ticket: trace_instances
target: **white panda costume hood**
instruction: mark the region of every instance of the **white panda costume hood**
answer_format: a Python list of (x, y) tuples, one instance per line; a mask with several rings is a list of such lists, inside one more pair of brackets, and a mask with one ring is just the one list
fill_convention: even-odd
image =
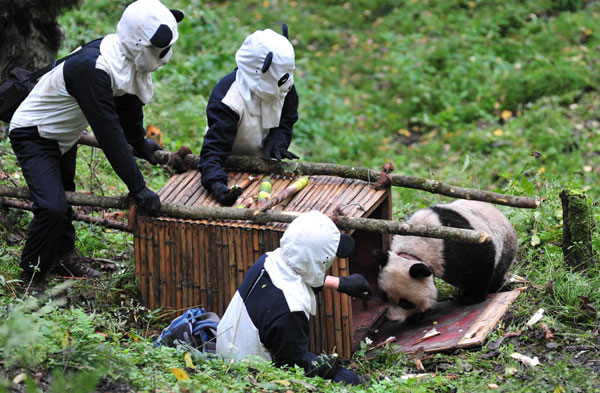
[(117, 33), (105, 36), (101, 43), (100, 48), (102, 55), (99, 68), (104, 68), (112, 78), (112, 84), (115, 95), (132, 94), (137, 96), (145, 104), (149, 102), (153, 95), (153, 86), (151, 73), (169, 61), (172, 56), (172, 51), (171, 47), (178, 39), (177, 23), (183, 19), (183, 12), (175, 10), (170, 10), (157, 0), (137, 0), (129, 5), (125, 10), (117, 26)]
[(291, 311), (303, 311), (307, 315), (316, 313), (316, 300), (312, 288), (323, 286), (326, 270), (330, 268), (336, 256), (346, 257), (352, 252), (354, 243), (349, 235), (342, 235), (331, 219), (317, 211), (310, 211), (293, 220), (281, 239), (279, 248), (266, 254), (265, 269), (269, 274), (274, 285), (283, 291)]
[(262, 129), (269, 129), (279, 126), (284, 101), (287, 94), (294, 84), (293, 75), (295, 68), (295, 55), (293, 47), (287, 37), (287, 28), (284, 24), (283, 36), (269, 29), (257, 31), (247, 37), (235, 55), (236, 63), (238, 68), (236, 78), (241, 96), (247, 104), (252, 116), (262, 116)]

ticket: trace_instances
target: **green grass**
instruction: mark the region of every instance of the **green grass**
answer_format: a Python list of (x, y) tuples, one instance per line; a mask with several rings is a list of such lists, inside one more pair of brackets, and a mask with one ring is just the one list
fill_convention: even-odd
[[(495, 352), (486, 347), (436, 355), (423, 362), (430, 377), (405, 379), (401, 376), (418, 372), (409, 357), (384, 349), (368, 357), (363, 348), (354, 355), (350, 366), (371, 378), (363, 392), (490, 392), (489, 383), (498, 384), (500, 392), (600, 392), (598, 334), (600, 302), (600, 268), (595, 262), (587, 272), (574, 272), (564, 264), (562, 253), (562, 213), (559, 192), (564, 188), (583, 189), (594, 202), (593, 214), (598, 223), (600, 190), (600, 99), (599, 88), (600, 3), (583, 0), (553, 0), (509, 2), (494, 0), (307, 2), (275, 0), (262, 1), (212, 2), (174, 0), (164, 2), (187, 13), (170, 63), (154, 74), (155, 96), (145, 110), (145, 120), (161, 128), (169, 151), (184, 145), (199, 153), (206, 125), (205, 106), (213, 84), (235, 67), (234, 54), (247, 34), (262, 28), (278, 29), (287, 22), (296, 53), (296, 85), (300, 98), (299, 117), (291, 150), (307, 161), (346, 164), (379, 169), (385, 162), (394, 162), (397, 173), (441, 180), (449, 184), (541, 198), (543, 204), (536, 210), (501, 207), (517, 228), (521, 249), (513, 272), (527, 278), (531, 283), (488, 339), (489, 344), (508, 332), (523, 331), (520, 337), (505, 339)], [(317, 378), (305, 378), (298, 369), (281, 370), (265, 363), (229, 364), (193, 353), (196, 369), (187, 371), (191, 379), (179, 382), (169, 369), (185, 367), (182, 350), (153, 347), (152, 341), (173, 315), (164, 310), (150, 311), (139, 304), (135, 283), (131, 235), (77, 222), (78, 246), (87, 256), (116, 260), (115, 271), (96, 283), (77, 282), (38, 304), (17, 289), (18, 261), (30, 213), (13, 209), (4, 212), (0, 243), (0, 379), (0, 391), (75, 391), (114, 390), (118, 387), (139, 391), (342, 391), (346, 388)], [(96, 37), (113, 32), (126, 1), (89, 0), (59, 19), (67, 34), (60, 55)], [(77, 189), (114, 196), (127, 191), (98, 150), (79, 148)], [(420, 191), (398, 188), (393, 190), (394, 218), (400, 221), (417, 209), (450, 199)], [(9, 185), (25, 186), (7, 138), (0, 140), (0, 182)], [(556, 348), (548, 348), (539, 327), (525, 328), (526, 321), (538, 308), (545, 308), (544, 320), (554, 332)], [(162, 169), (138, 162), (152, 189), (158, 190), (168, 178)], [(531, 370), (509, 356), (514, 352), (539, 357), (541, 365)], [(11, 381), (22, 372), (28, 376), (20, 386)], [(592, 235), (595, 249), (600, 250), (598, 230)], [(451, 289), (441, 284), (442, 299), (450, 295)]]

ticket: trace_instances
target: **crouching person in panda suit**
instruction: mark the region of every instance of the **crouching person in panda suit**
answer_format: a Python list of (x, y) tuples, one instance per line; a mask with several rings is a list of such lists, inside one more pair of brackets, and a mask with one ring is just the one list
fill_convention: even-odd
[(230, 190), (227, 186), (227, 175), (223, 168), (223, 163), (229, 154), (242, 155), (261, 156), (268, 160), (297, 159), (295, 154), (287, 150), (292, 140), (293, 127), (298, 118), (298, 97), (294, 84), (293, 75), (295, 67), (295, 57), (294, 50), (287, 37), (287, 25), (283, 26), (283, 36), (271, 30), (257, 31), (247, 37), (235, 55), (237, 68), (219, 81), (211, 93), (206, 110), (208, 127), (203, 143), (198, 168), (201, 172), (201, 183), (221, 205), (231, 206), (244, 190), (238, 189)]
[(354, 297), (367, 298), (371, 297), (371, 289), (365, 278), (359, 274), (339, 278), (325, 275), (325, 271), (330, 268), (336, 256), (345, 258), (352, 254), (355, 245), (351, 236), (341, 233), (328, 217), (316, 210), (300, 215), (291, 223), (280, 240), (280, 247), (260, 257), (249, 270), (230, 303), (217, 328), (217, 352), (227, 358), (237, 361), (249, 356), (257, 356), (266, 360), (271, 360), (278, 366), (297, 365), (303, 368), (308, 376), (319, 376), (339, 382), (355, 385), (360, 383), (358, 375), (350, 370), (340, 367), (339, 360), (336, 355), (316, 355), (308, 351), (309, 315), (316, 313), (316, 301), (313, 288), (318, 287), (334, 289)]
[(153, 152), (160, 148), (153, 140), (145, 138), (142, 106), (149, 102), (153, 94), (151, 73), (168, 62), (172, 55), (171, 47), (178, 38), (177, 24), (184, 16), (180, 11), (170, 10), (157, 0), (138, 0), (127, 7), (118, 23), (116, 34), (111, 34), (85, 45), (42, 77), (11, 118), (9, 137), (33, 199), (33, 218), (30, 224), (20, 263), (25, 277), (43, 278), (48, 272), (78, 276), (99, 276), (98, 272), (91, 268), (75, 252), (75, 231), (71, 222), (73, 209), (66, 204), (65, 191), (75, 191), (74, 179), (76, 163), (77, 140), (89, 124), (99, 144), (114, 170), (126, 185), (140, 207), (152, 214), (157, 213), (160, 207), (160, 197), (148, 188), (130, 150), (129, 144), (146, 160), (154, 164)]

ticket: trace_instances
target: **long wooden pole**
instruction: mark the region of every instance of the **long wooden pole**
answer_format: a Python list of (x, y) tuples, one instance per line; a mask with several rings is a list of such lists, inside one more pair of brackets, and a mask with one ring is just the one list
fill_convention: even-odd
[[(95, 224), (108, 228), (115, 229), (126, 232), (132, 232), (132, 230), (127, 223), (111, 219), (100, 217), (96, 217), (83, 214), (73, 211), (73, 219), (79, 221)], [(33, 210), (33, 206), (30, 202), (16, 201), (11, 199), (7, 199), (0, 197), (0, 205), (8, 207), (16, 208), (24, 210)]]
[[(491, 240), (487, 232), (455, 228), (420, 225), (414, 226), (404, 223), (387, 220), (338, 216), (333, 218), (339, 228), (347, 230), (360, 230), (372, 232), (428, 237), (444, 239), (450, 239), (461, 242), (472, 243), (485, 243)], [(259, 223), (277, 222), (290, 223), (301, 213), (292, 212), (270, 211), (262, 212), (252, 209), (242, 209), (226, 207), (200, 207), (182, 206), (163, 202), (159, 211), (162, 216), (184, 219), (235, 220), (244, 220)], [(66, 192), (66, 200), (71, 205), (121, 209), (128, 209), (126, 197), (110, 197), (72, 192)], [(0, 185), (0, 196), (24, 199), (31, 199), (28, 189)]]
[[(240, 156), (229, 156), (223, 164), (227, 169), (253, 173), (258, 172), (262, 173), (295, 176), (326, 175), (357, 179), (375, 183), (379, 178), (380, 172), (365, 168), (326, 163), (315, 163), (295, 161), (287, 162), (267, 161), (258, 157)], [(537, 208), (541, 202), (534, 198), (502, 194), (488, 191), (455, 186), (441, 181), (421, 178), (405, 175), (389, 174), (392, 186), (417, 189), (450, 197), (482, 201), (502, 205), (524, 208)], [(80, 144), (98, 147), (98, 143), (92, 134), (84, 133), (79, 140)], [(163, 150), (157, 150), (154, 155), (155, 159), (161, 164), (165, 165), (169, 160), (170, 152)], [(188, 168), (196, 168), (200, 155), (190, 154), (185, 156), (184, 162)]]

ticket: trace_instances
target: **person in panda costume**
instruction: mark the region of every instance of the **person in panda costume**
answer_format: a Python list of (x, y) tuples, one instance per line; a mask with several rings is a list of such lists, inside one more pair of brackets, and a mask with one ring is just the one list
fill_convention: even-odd
[(238, 361), (248, 356), (256, 356), (274, 362), (276, 366), (297, 365), (303, 368), (308, 376), (319, 376), (352, 385), (359, 384), (359, 377), (353, 371), (340, 367), (339, 360), (336, 355), (316, 355), (308, 351), (309, 316), (316, 313), (316, 302), (314, 288), (321, 287), (337, 290), (350, 296), (369, 299), (372, 290), (365, 278), (359, 274), (342, 277), (326, 276), (326, 270), (330, 268), (336, 256), (346, 258), (354, 252), (354, 241), (351, 236), (340, 232), (331, 219), (317, 211), (309, 211), (293, 220), (284, 233), (280, 241), (280, 247), (261, 256), (250, 268), (227, 308), (217, 328), (217, 353), (233, 361)]
[(227, 186), (227, 174), (223, 168), (223, 162), (229, 154), (259, 156), (268, 160), (295, 159), (299, 157), (288, 150), (292, 139), (293, 127), (298, 118), (298, 97), (294, 84), (295, 55), (293, 47), (288, 39), (287, 26), (283, 25), (283, 36), (269, 29), (254, 32), (247, 37), (235, 55), (237, 68), (219, 81), (211, 93), (207, 106), (207, 131), (205, 135), (198, 165), (201, 175), (201, 183), (221, 205), (231, 206), (244, 190), (238, 189), (230, 190)]
[(99, 276), (98, 272), (87, 265), (75, 251), (75, 231), (71, 222), (72, 210), (65, 201), (65, 191), (75, 191), (74, 179), (76, 164), (77, 142), (82, 132), (90, 125), (99, 144), (115, 172), (126, 185), (140, 207), (154, 215), (160, 208), (160, 197), (148, 188), (130, 149), (129, 144), (146, 160), (156, 165), (152, 152), (160, 148), (157, 143), (145, 137), (142, 108), (153, 96), (152, 72), (168, 62), (172, 55), (172, 46), (178, 39), (177, 23), (183, 19), (183, 12), (168, 9), (159, 0), (137, 0), (126, 8), (117, 26), (117, 31), (82, 47), (42, 77), (13, 115), (9, 128), (10, 140), (33, 199), (33, 218), (29, 226), (20, 264), (26, 277), (42, 278), (49, 272), (79, 276)]

